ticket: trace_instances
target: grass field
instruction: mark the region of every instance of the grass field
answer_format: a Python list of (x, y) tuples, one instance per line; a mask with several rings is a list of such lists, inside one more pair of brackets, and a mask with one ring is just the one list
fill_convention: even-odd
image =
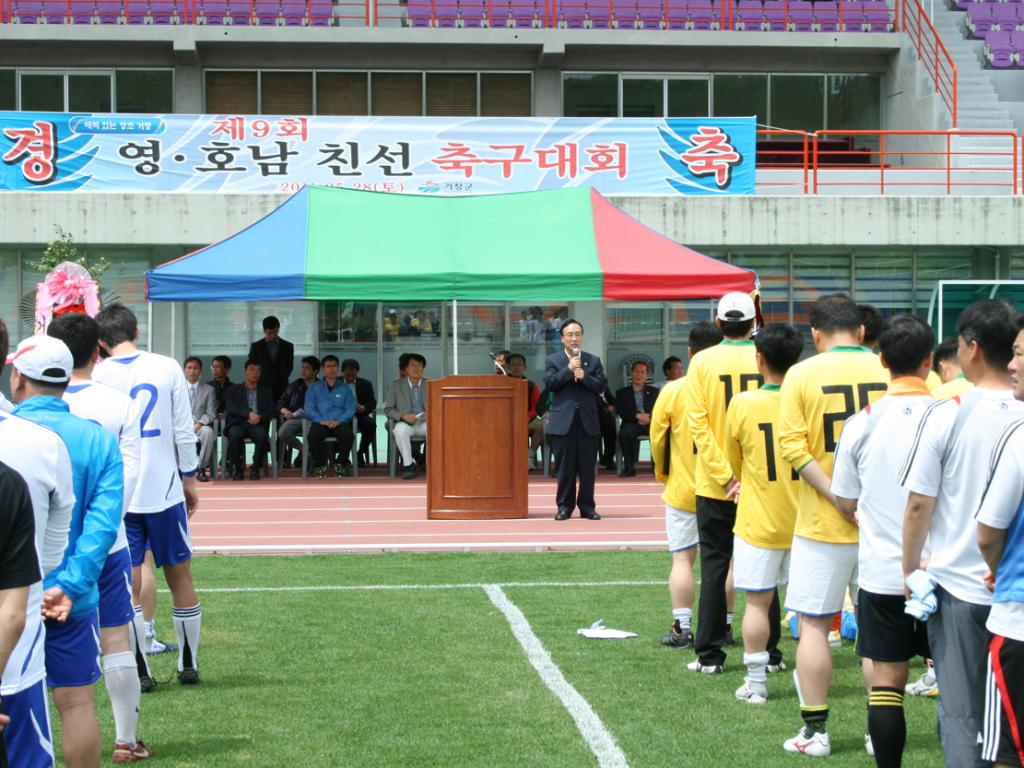
[[(594, 766), (598, 760), (565, 707), (547, 687), (483, 585), (496, 583), (521, 612), (565, 678), (591, 706), (631, 766), (782, 766), (811, 760), (784, 753), (780, 746), (800, 725), (792, 679), (789, 673), (769, 677), (770, 702), (762, 708), (745, 705), (732, 697), (742, 680), (741, 650), (731, 654), (724, 675), (709, 677), (684, 671), (692, 652), (663, 648), (658, 642), (670, 619), (666, 588), (667, 554), (650, 552), (615, 551), (583, 553), (389, 554), (385, 555), (277, 557), (206, 556), (193, 565), (204, 613), (200, 687), (184, 688), (172, 680), (175, 661), (170, 654), (155, 658), (154, 673), (163, 683), (143, 698), (140, 735), (156, 753), (153, 766)], [(832, 767), (874, 765), (863, 751), (866, 696), (851, 643), (837, 651), (831, 705)], [(934, 701), (914, 699), (907, 702), (909, 736), (904, 766), (933, 766), (942, 764), (935, 737)], [(641, 635), (626, 641), (585, 640), (575, 630), (597, 620)], [(102, 684), (97, 697), (107, 762), (114, 732)], [(157, 631), (165, 640), (172, 635), (169, 595), (160, 594)], [(796, 642), (786, 638), (783, 650), (791, 667)]]

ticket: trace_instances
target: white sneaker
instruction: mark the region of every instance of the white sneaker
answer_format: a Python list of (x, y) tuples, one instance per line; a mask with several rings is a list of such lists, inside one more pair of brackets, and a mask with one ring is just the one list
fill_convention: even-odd
[(842, 639), (839, 631), (834, 630), (829, 633), (828, 640), (829, 646), (832, 648), (837, 648), (842, 646)]
[(831, 754), (830, 740), (827, 732), (817, 731), (811, 731), (806, 725), (798, 734), (784, 743), (784, 749), (788, 752), (802, 754), (814, 757), (825, 757)]
[(686, 667), (689, 671), (706, 674), (719, 674), (723, 672), (723, 667), (720, 665), (704, 665), (697, 659), (687, 664)]
[(742, 686), (735, 691), (736, 698), (749, 704), (764, 704), (767, 700), (767, 690), (765, 685), (753, 684), (745, 680)]
[(163, 643), (154, 637), (150, 639), (149, 651), (146, 651), (147, 655), (157, 655), (166, 652), (167, 646)]
[(927, 671), (916, 681), (905, 686), (905, 691), (908, 695), (927, 697), (937, 697), (939, 693), (938, 687), (936, 679), (931, 671)]
[(780, 661), (779, 663), (774, 665), (770, 664), (766, 665), (766, 672), (770, 674), (774, 673), (778, 673), (787, 670), (788, 668), (784, 661)]
[(868, 756), (874, 757), (875, 753), (873, 746), (872, 740), (870, 734), (865, 734), (864, 738), (864, 742), (865, 750)]

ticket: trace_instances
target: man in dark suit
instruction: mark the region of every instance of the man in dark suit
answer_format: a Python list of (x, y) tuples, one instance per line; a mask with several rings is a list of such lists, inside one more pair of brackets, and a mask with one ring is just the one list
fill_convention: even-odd
[[(545, 361), (545, 385), (553, 394), (547, 431), (552, 440), (558, 465), (557, 520), (567, 520), (578, 505), (582, 517), (599, 521), (594, 495), (597, 445), (600, 428), (598, 417), (598, 394), (607, 384), (599, 357), (582, 351), (583, 325), (571, 318), (561, 327), (560, 336), (563, 349), (548, 356)], [(579, 478), (578, 491), (576, 483), (577, 474)]]
[(279, 337), (280, 323), (276, 316), (268, 316), (261, 321), (265, 338), (252, 342), (247, 359), (257, 361), (262, 369), (260, 384), (269, 387), (276, 403), (288, 386), (294, 363), (294, 345)]
[(226, 393), (226, 434), (228, 438), (228, 457), (233, 469), (233, 480), (242, 480), (244, 464), (244, 442), (247, 437), (255, 443), (253, 461), (250, 474), (250, 480), (258, 480), (269, 448), (269, 424), (275, 413), (275, 401), (269, 388), (259, 383), (261, 376), (260, 362), (249, 360), (245, 368), (244, 381), (229, 388)]
[(352, 389), (357, 404), (356, 409), (356, 418), (360, 439), (358, 453), (360, 467), (369, 463), (368, 451), (370, 443), (375, 441), (376, 426), (374, 416), (377, 404), (372, 383), (368, 380), (358, 376), (360, 368), (357, 360), (349, 358), (343, 361), (341, 369), (343, 381)]
[(657, 388), (647, 383), (649, 372), (647, 364), (642, 361), (635, 361), (631, 369), (630, 376), (631, 384), (618, 390), (616, 394), (616, 410), (622, 421), (619, 432), (619, 443), (623, 458), (623, 467), (618, 476), (631, 477), (636, 475), (635, 465), (638, 458), (639, 446), (638, 437), (649, 436), (652, 411), (659, 392)]

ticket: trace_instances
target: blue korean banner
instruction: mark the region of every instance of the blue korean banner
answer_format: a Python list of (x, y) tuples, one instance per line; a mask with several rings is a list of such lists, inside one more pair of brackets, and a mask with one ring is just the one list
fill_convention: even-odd
[(481, 194), (525, 191), (586, 185), (606, 195), (698, 195), (753, 194), (755, 190), (755, 118), (463, 118), (291, 116), (149, 115), (0, 112), (0, 190), (42, 191), (292, 193), (305, 184), (421, 194)]

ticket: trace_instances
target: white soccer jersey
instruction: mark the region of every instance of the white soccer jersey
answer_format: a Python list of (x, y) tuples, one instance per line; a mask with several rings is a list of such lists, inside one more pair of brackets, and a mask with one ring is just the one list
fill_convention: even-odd
[(928, 408), (922, 419), (910, 453), (900, 476), (900, 483), (906, 490), (937, 499), (929, 533), (930, 562), (927, 569), (942, 587), (959, 599), (979, 605), (990, 605), (993, 597), (982, 582), (987, 569), (977, 543), (977, 526), (974, 514), (979, 506), (989, 474), (990, 456), (999, 436), (1010, 421), (1024, 416), (1024, 404), (1014, 400), (1010, 391), (974, 388), (960, 397), (936, 402)]
[(928, 395), (887, 395), (849, 420), (843, 428), (835, 456), (831, 489), (839, 497), (858, 500), (859, 534), (859, 585), (868, 592), (883, 595), (902, 595), (904, 584), (902, 564), (902, 530), (908, 492), (899, 485), (899, 471), (908, 456), (919, 424), (927, 406), (935, 401)]
[(124, 467), (124, 505), (122, 511), (122, 520), (117, 537), (109, 552), (116, 552), (128, 545), (123, 519), (132, 499), (139, 472), (139, 414), (134, 402), (128, 395), (109, 386), (91, 381), (73, 381), (66, 389), (63, 398), (68, 404), (72, 414), (98, 423), (117, 437)]
[[(72, 482), (72, 466), (66, 446), (55, 432), (16, 416), (0, 412), (0, 459), (20, 475), (27, 484), (33, 505), (36, 547), (40, 562), (40, 569), (44, 576), (62, 563), (67, 544), (72, 512), (75, 500)], [(3, 671), (0, 696), (7, 696), (22, 691), (43, 679), (45, 675), (43, 643), (45, 632), (41, 619), (42, 581), (30, 586), (25, 627)]]
[[(1024, 421), (1014, 421), (999, 439), (991, 461), (992, 469), (989, 481), (976, 517), (977, 521), (992, 528), (1006, 531), (1020, 512), (1024, 498)], [(1007, 584), (1005, 580), (1014, 578), (1014, 572), (1019, 576), (1020, 568), (1015, 568), (1011, 558), (1016, 558), (1018, 563), (1024, 559), (1024, 553), (1019, 547), (1013, 552), (1013, 543), (1009, 540), (997, 576), (997, 594), (1004, 588), (1015, 593), (1007, 599), (995, 599), (985, 626), (991, 633), (1024, 642), (1024, 602), (1017, 599), (1024, 586), (1018, 579)]]
[(12, 403), (0, 392), (0, 411), (4, 412), (9, 413), (13, 412), (14, 408), (14, 404)]
[(128, 512), (151, 513), (160, 512), (182, 502), (184, 498), (179, 472), (193, 475), (197, 467), (196, 440), (186, 382), (181, 366), (171, 358), (147, 352), (137, 352), (130, 355), (109, 358), (94, 368), (93, 379), (131, 396), (139, 412), (140, 440), (140, 457), (139, 476)]

